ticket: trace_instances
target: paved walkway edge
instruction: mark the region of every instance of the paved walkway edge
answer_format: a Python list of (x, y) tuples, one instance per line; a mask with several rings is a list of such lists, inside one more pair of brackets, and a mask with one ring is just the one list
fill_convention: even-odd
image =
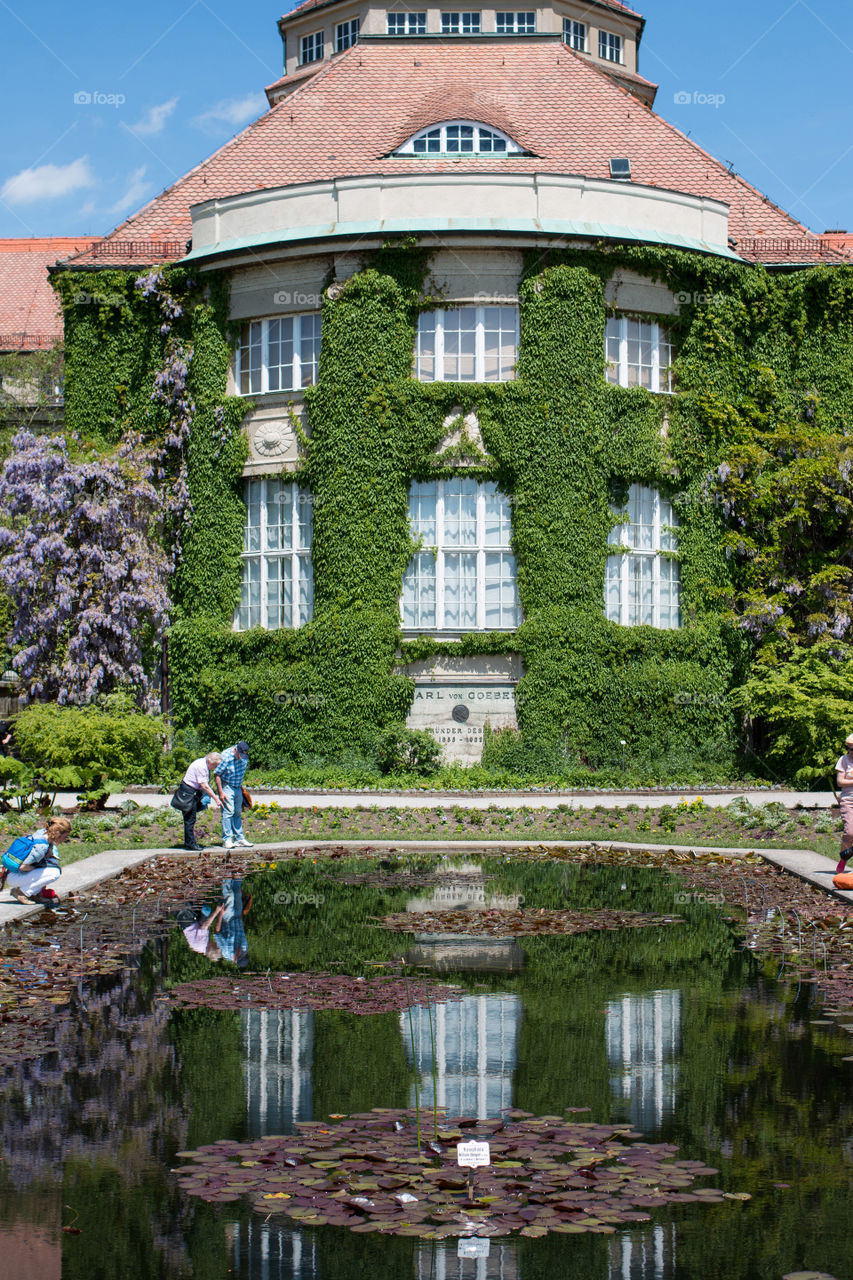
[[(555, 809), (562, 805), (578, 809), (619, 808), (633, 803), (642, 808), (658, 808), (702, 798), (707, 807), (723, 808), (737, 798), (743, 798), (756, 807), (775, 801), (789, 808), (825, 809), (835, 807), (838, 802), (832, 791), (818, 792), (743, 789), (709, 790), (684, 788), (641, 791), (520, 791), (444, 792), (434, 791), (384, 792), (364, 790), (316, 791), (250, 789), (260, 804), (275, 804), (284, 809), (363, 809), (367, 810), (410, 809)], [(133, 788), (110, 797), (108, 809), (113, 810), (130, 801), (141, 807), (161, 808), (170, 805), (172, 792)], [(62, 808), (73, 808), (77, 802), (75, 793), (57, 793), (56, 802)]]
[[(316, 840), (283, 842), (253, 846), (257, 855), (304, 850), (323, 850), (341, 848), (353, 853), (370, 850), (470, 853), (493, 853), (501, 850), (606, 848), (618, 851), (671, 851), (677, 853), (713, 854), (719, 857), (736, 859), (754, 854), (843, 901), (853, 903), (853, 891), (838, 890), (831, 883), (835, 869), (830, 859), (810, 850), (786, 850), (661, 844), (653, 845), (611, 841), (473, 841)], [(63, 872), (60, 883), (61, 897), (84, 891), (152, 858), (166, 856), (185, 859), (201, 857), (170, 847), (138, 850), (106, 851), (72, 864)], [(38, 913), (42, 909), (39, 905), (25, 906), (12, 901), (0, 901), (0, 929), (7, 924)], [(206, 856), (224, 856), (225, 850), (220, 846), (212, 846), (205, 851)]]

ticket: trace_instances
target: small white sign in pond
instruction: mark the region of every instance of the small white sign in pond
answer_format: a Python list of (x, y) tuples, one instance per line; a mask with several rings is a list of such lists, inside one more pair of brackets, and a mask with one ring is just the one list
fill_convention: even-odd
[(490, 1240), (487, 1238), (475, 1238), (460, 1238), (458, 1242), (457, 1255), (458, 1258), (485, 1258), (489, 1257), (490, 1251)]
[(460, 1167), (473, 1168), (490, 1165), (490, 1148), (489, 1143), (485, 1142), (471, 1141), (457, 1144), (457, 1162)]

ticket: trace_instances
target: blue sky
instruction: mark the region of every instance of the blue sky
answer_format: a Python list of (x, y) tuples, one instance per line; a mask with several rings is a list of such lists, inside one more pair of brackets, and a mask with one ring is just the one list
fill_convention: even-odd
[[(147, 0), (146, 5), (117, 5), (114, 0), (35, 0), (0, 0), (3, 130), (0, 139), (0, 236), (104, 234), (226, 141), (264, 110), (263, 86), (281, 74), (281, 45), (275, 22), (282, 9), (272, 0)], [(853, 228), (853, 136), (850, 126), (850, 84), (853, 79), (853, 5), (847, 0), (718, 0), (712, 5), (680, 0), (649, 0), (641, 7), (647, 19), (639, 70), (661, 85), (655, 109), (814, 230)]]

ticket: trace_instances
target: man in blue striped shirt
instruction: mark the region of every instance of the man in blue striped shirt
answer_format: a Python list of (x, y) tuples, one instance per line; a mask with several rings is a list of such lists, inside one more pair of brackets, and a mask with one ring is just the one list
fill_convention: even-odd
[(227, 850), (235, 846), (249, 848), (253, 847), (252, 843), (245, 838), (242, 826), (242, 806), (243, 802), (242, 785), (249, 759), (249, 743), (242, 741), (223, 751), (221, 763), (216, 767), (214, 776), (221, 803), (223, 839), (223, 845)]

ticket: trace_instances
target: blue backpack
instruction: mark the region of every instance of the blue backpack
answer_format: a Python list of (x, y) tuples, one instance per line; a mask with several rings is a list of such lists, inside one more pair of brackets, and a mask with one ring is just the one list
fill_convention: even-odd
[(43, 842), (32, 836), (20, 836), (14, 840), (2, 857), (2, 865), (5, 870), (15, 872), (19, 871), (22, 865), (30, 854), (34, 846)]

